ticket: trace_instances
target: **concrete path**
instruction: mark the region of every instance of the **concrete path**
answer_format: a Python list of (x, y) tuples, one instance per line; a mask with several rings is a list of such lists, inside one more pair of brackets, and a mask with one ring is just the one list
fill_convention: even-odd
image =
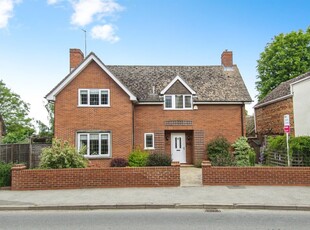
[(203, 186), (199, 187), (184, 187), (162, 188), (119, 188), (97, 189), (56, 190), (30, 191), (20, 191), (0, 190), (0, 210), (41, 210), (102, 209), (129, 208), (133, 209), (158, 208), (198, 208), (261, 209), (306, 210), (310, 211), (310, 187), (306, 187), (262, 186)]
[(193, 187), (202, 186), (202, 170), (201, 168), (191, 167), (181, 167), (180, 170), (180, 174), (181, 186), (184, 187)]

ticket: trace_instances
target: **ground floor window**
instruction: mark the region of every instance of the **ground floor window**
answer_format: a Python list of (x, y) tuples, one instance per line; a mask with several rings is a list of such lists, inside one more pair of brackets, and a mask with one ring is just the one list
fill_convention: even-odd
[(78, 147), (79, 151), (82, 147), (82, 146), (86, 146), (87, 150), (85, 156), (92, 157), (111, 157), (111, 150), (110, 133), (78, 133)]
[(154, 149), (154, 133), (145, 133), (144, 136), (144, 149)]

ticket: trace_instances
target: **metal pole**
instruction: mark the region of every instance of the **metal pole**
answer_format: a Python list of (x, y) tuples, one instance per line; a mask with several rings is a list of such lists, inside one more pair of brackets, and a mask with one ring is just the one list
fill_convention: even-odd
[(291, 166), (290, 161), (289, 146), (289, 135), (290, 134), (286, 133), (286, 138), (287, 148), (287, 152), (288, 166)]

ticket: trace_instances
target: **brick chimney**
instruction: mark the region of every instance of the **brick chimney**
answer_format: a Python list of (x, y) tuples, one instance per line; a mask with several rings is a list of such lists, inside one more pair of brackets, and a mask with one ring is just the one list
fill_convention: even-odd
[(222, 67), (223, 65), (225, 69), (226, 68), (228, 67), (228, 68), (233, 66), (233, 56), (232, 51), (228, 51), (226, 50), (222, 53), (221, 57), (221, 61)]
[(70, 49), (70, 72), (74, 69), (84, 60), (84, 56), (83, 52), (79, 49)]

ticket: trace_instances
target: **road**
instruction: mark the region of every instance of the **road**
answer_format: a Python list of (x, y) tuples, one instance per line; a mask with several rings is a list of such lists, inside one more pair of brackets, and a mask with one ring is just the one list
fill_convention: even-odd
[(179, 210), (169, 209), (165, 210), (100, 210), (78, 211), (4, 211), (0, 212), (0, 229), (38, 229), (42, 230), (49, 229), (75, 229), (116, 229), (137, 230), (142, 229), (153, 230), (163, 230), (167, 229), (171, 230), (208, 229), (272, 229), (276, 230), (291, 229), (310, 229), (310, 212), (294, 211), (277, 211), (255, 210), (197, 210)]

